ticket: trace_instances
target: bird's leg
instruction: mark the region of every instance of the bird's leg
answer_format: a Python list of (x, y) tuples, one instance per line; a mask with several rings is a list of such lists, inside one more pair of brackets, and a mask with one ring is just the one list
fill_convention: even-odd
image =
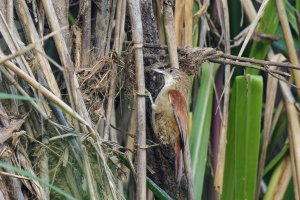
[(150, 92), (146, 89), (146, 94), (147, 94), (149, 99), (150, 99), (152, 111), (151, 122), (152, 127), (155, 133), (156, 133), (155, 118), (155, 114), (157, 109), (157, 105), (154, 103), (153, 98)]
[(151, 93), (146, 89), (145, 92), (146, 90), (146, 94), (150, 100), (152, 109), (152, 112), (155, 112), (157, 109), (157, 105), (154, 103), (153, 98)]

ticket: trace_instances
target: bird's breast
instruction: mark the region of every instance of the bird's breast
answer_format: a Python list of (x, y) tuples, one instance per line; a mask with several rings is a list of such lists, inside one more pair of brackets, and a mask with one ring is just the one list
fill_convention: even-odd
[(159, 94), (155, 102), (156, 107), (158, 112), (155, 112), (154, 115), (155, 131), (156, 136), (160, 141), (162, 144), (167, 145), (175, 145), (177, 139), (180, 135), (180, 133), (174, 113), (173, 108), (169, 100), (167, 93), (163, 93)]

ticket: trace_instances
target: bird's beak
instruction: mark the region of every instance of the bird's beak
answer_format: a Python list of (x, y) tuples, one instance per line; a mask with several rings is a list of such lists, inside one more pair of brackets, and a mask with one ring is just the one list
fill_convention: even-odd
[(165, 75), (167, 73), (163, 70), (159, 69), (151, 69), (154, 71), (158, 73), (160, 73)]

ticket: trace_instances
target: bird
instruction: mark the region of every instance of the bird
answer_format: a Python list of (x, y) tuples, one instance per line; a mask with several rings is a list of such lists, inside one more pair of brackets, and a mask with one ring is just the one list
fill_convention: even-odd
[(158, 69), (153, 69), (153, 71), (163, 74), (164, 78), (164, 85), (158, 94), (154, 102), (151, 96), (150, 98), (152, 105), (152, 124), (154, 133), (162, 145), (169, 145), (174, 148), (175, 154), (175, 181), (179, 184), (182, 176), (183, 166), (183, 156), (184, 148), (186, 143), (188, 132), (188, 108), (187, 99), (189, 92), (190, 80), (188, 75), (182, 71), (178, 69), (174, 68), (169, 68), (164, 70)]

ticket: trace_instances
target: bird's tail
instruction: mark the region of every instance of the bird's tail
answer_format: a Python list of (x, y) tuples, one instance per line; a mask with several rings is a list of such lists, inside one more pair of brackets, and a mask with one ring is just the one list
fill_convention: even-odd
[(183, 168), (183, 160), (182, 149), (180, 147), (176, 147), (175, 152), (176, 155), (175, 160), (175, 166), (176, 176), (176, 180), (177, 184), (179, 184), (181, 180)]

